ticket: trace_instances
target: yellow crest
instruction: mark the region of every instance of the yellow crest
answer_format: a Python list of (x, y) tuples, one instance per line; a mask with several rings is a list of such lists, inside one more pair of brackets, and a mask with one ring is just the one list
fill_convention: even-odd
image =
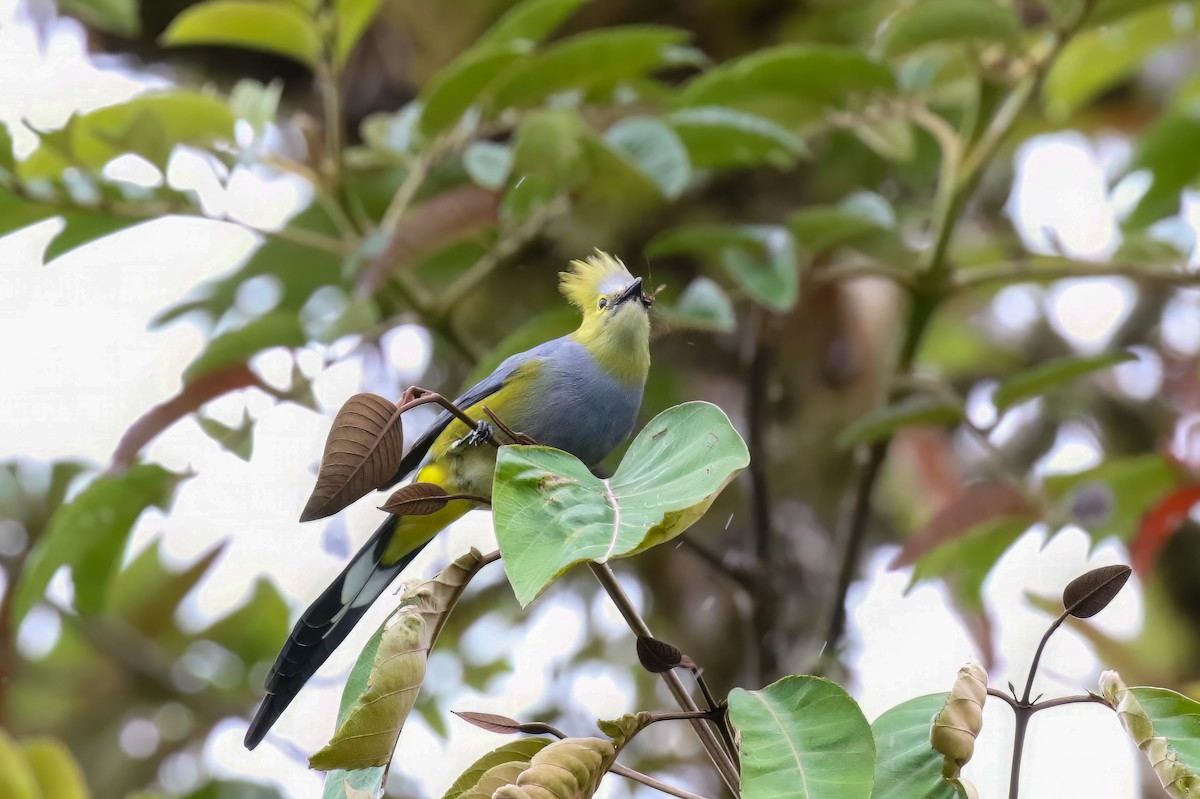
[(594, 308), (599, 297), (603, 295), (613, 293), (627, 286), (634, 278), (619, 259), (596, 248), (595, 253), (582, 260), (572, 260), (567, 271), (560, 272), (560, 291), (569, 302), (585, 312)]

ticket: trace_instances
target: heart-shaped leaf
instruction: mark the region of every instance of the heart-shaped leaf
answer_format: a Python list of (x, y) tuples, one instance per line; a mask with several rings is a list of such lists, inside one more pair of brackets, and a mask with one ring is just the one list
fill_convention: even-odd
[(874, 785), (870, 799), (954, 799), (964, 794), (953, 783), (942, 775), (945, 757), (930, 745), (931, 720), (946, 703), (948, 693), (938, 693), (912, 699), (890, 709), (875, 720), (871, 727), (877, 750)]
[(1072, 616), (1079, 618), (1090, 618), (1105, 608), (1121, 590), (1132, 573), (1132, 569), (1128, 565), (1119, 564), (1094, 569), (1076, 578), (1067, 585), (1063, 593), (1063, 603)]
[(749, 463), (748, 449), (721, 409), (709, 403), (693, 402), (671, 408), (656, 417), (639, 433), (611, 479), (598, 479), (581, 461), (562, 451), (542, 446), (504, 446), (498, 454), (493, 493), (494, 522), (506, 571), (518, 600), (526, 606), (569, 568), (588, 559), (600, 562), (633, 554), (677, 536), (702, 515), (722, 489)]
[(398, 468), (403, 454), (403, 434), (398, 407), (386, 398), (370, 393), (362, 393), (352, 396), (339, 410), (327, 439), (316, 484), (299, 520), (304, 522), (332, 515), (390, 480)]

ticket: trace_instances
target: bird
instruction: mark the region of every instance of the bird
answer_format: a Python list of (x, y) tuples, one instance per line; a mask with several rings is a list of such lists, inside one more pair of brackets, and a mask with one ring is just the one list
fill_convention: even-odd
[[(435, 483), (451, 494), (468, 494), (490, 499), (497, 449), (484, 445), (492, 433), (482, 406), (486, 405), (506, 427), (522, 432), (537, 443), (566, 451), (593, 468), (628, 437), (636, 421), (650, 365), (650, 309), (654, 299), (618, 258), (597, 249), (594, 254), (572, 262), (560, 275), (560, 293), (583, 314), (576, 331), (506, 358), (491, 374), (459, 396), (454, 403), (477, 423), (474, 429), (444, 411), (403, 456), (396, 474), (383, 488), (391, 487), (416, 470), (415, 481)], [(462, 498), (427, 516), (388, 516), (340, 574), (300, 617), (267, 676), (265, 695), (245, 734), (245, 747), (254, 749), (301, 689), (387, 587), (441, 530), (481, 503)]]

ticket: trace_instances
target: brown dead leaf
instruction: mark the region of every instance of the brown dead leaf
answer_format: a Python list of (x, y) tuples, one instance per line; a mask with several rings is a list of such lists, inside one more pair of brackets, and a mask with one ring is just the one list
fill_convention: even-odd
[(300, 517), (301, 522), (326, 517), (344, 508), (369, 492), (382, 486), (396, 473), (403, 455), (403, 436), (399, 412), (395, 404), (383, 397), (368, 392), (351, 396), (338, 412), (326, 442), (316, 485)]

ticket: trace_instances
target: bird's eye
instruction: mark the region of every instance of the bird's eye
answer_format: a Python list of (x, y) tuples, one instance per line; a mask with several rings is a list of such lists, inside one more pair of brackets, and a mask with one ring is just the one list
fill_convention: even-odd
[(607, 298), (601, 297), (598, 302), (598, 307), (601, 311), (606, 308), (608, 304)]

